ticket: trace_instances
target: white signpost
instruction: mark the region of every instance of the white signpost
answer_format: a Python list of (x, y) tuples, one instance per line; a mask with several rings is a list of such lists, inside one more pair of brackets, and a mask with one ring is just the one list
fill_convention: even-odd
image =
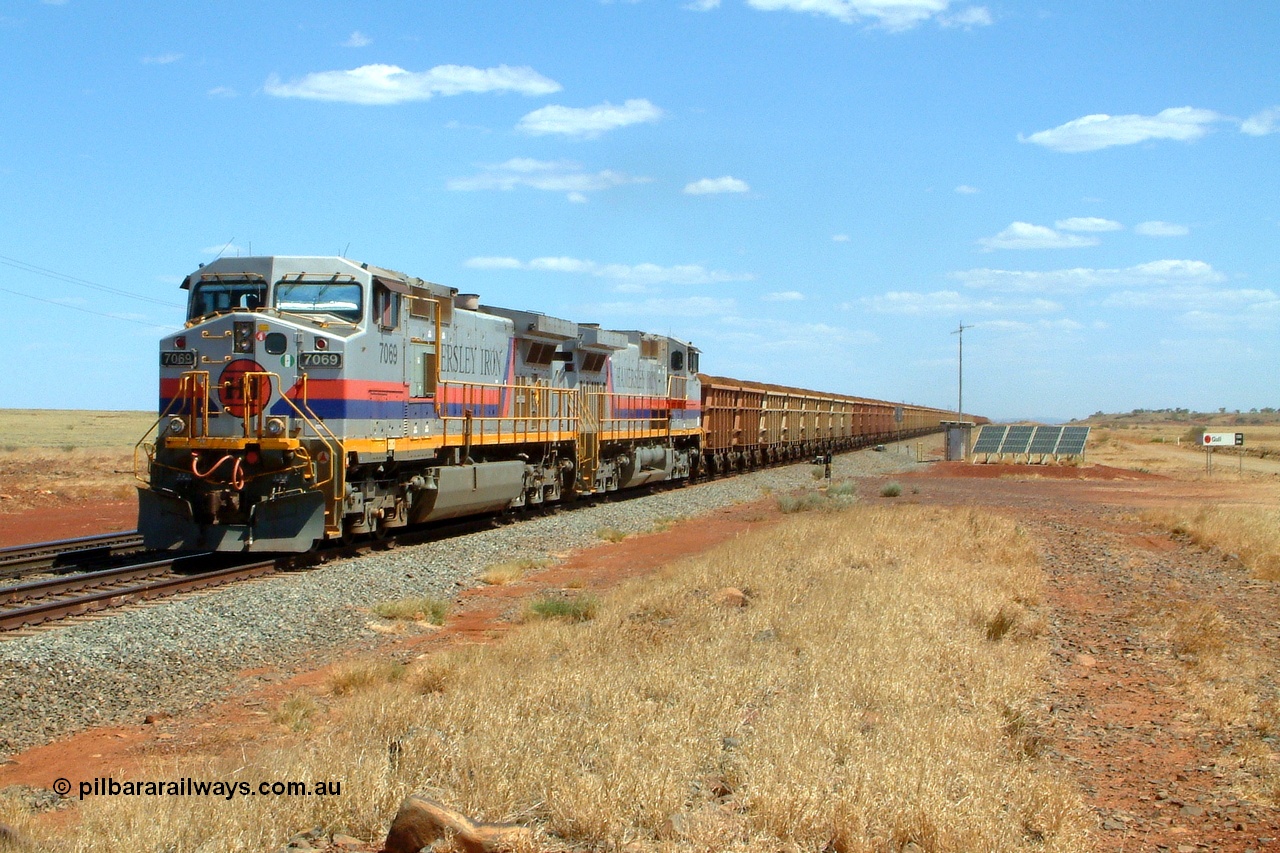
[(1206, 473), (1212, 473), (1212, 455), (1215, 447), (1229, 447), (1233, 446), (1238, 448), (1239, 464), (1239, 469), (1242, 474), (1242, 468), (1244, 437), (1244, 433), (1214, 432), (1205, 432), (1201, 442), (1206, 452)]

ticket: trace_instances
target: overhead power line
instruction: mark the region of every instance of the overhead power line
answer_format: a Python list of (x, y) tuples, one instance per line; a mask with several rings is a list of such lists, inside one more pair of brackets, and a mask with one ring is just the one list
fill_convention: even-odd
[(89, 314), (144, 326), (169, 330), (173, 327), (169, 326), (89, 309), (52, 300), (34, 296), (7, 288), (0, 287), (0, 291), (29, 299)]
[[(0, 264), (45, 277), (119, 296), (173, 308), (183, 308), (181, 304), (154, 298), (111, 287), (28, 263), (14, 258), (0, 255)], [(17, 295), (29, 295), (18, 292)]]

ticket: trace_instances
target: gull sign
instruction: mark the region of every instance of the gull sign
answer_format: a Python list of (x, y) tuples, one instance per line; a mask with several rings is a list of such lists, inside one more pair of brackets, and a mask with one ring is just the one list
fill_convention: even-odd
[(1203, 435), (1202, 444), (1206, 447), (1231, 446), (1244, 446), (1244, 433), (1211, 432), (1205, 432)]

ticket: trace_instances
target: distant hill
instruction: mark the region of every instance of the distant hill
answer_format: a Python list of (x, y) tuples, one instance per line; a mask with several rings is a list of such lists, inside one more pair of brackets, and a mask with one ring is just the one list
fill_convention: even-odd
[(1136, 409), (1127, 413), (1112, 413), (1096, 412), (1088, 417), (1070, 421), (1077, 424), (1104, 427), (1185, 424), (1189, 427), (1200, 426), (1209, 428), (1218, 427), (1265, 426), (1280, 425), (1280, 410), (1270, 407), (1248, 411), (1193, 412), (1187, 409), (1164, 409), (1156, 410)]

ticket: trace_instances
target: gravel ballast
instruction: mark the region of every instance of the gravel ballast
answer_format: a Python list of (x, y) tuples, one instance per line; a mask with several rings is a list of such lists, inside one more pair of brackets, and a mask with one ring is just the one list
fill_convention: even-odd
[[(695, 517), (722, 507), (814, 485), (812, 465), (798, 464), (615, 502), (604, 502), (416, 546), (402, 547), (353, 559), (336, 560), (315, 568), (136, 608), (19, 637), (0, 638), (0, 756), (6, 756), (91, 726), (141, 722), (146, 713), (174, 713), (223, 699), (246, 683), (237, 674), (252, 667), (289, 671), (322, 664), (341, 649), (377, 642), (368, 608), (377, 603), (412, 596), (455, 597), (460, 589), (476, 585), (476, 576), (489, 565), (519, 559), (546, 559), (601, 542), (596, 532), (609, 527), (629, 534), (650, 531), (660, 522)], [(905, 446), (885, 452), (862, 451), (837, 457), (832, 470), (836, 479), (881, 476), (916, 467)]]

